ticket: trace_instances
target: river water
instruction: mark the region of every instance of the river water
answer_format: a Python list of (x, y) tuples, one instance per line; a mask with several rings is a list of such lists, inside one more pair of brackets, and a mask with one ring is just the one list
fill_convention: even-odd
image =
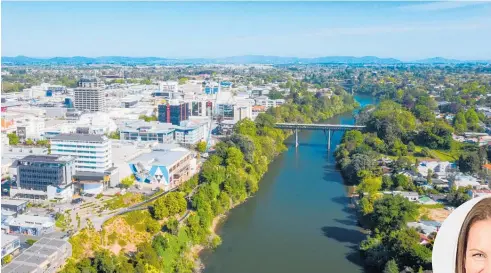
[[(269, 169), (260, 182), (260, 188), (256, 195), (232, 210), (218, 232), (222, 239), (222, 244), (214, 251), (203, 252), (201, 258), (205, 266), (204, 273), (315, 273), (319, 272), (350, 273), (363, 272), (357, 250), (359, 242), (365, 237), (357, 227), (355, 215), (348, 207), (347, 189), (340, 174), (335, 168), (333, 153), (327, 151), (327, 138), (323, 132), (299, 132), (299, 147), (294, 146), (294, 136), (285, 141), (289, 149), (270, 164)], [(354, 124), (354, 120), (351, 112), (328, 119), (326, 123)], [(343, 134), (337, 131), (332, 137), (332, 151), (338, 145)], [(363, 106), (374, 102), (367, 96), (356, 96), (357, 101)]]

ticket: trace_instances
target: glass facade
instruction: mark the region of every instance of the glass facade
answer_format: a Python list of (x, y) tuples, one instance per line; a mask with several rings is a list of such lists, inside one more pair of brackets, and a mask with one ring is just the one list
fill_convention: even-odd
[(54, 186), (58, 186), (64, 183), (65, 179), (64, 174), (64, 164), (58, 163), (46, 163), (30, 162), (30, 164), (26, 163), (19, 165), (18, 170), (18, 176), (19, 184), (20, 188), (47, 191), (47, 187), (50, 185)]
[(158, 118), (159, 122), (167, 123), (171, 123), (174, 125), (180, 125), (180, 122), (188, 119), (190, 113), (189, 109), (189, 105), (186, 103), (181, 103), (183, 104), (175, 105), (159, 105), (158, 108)]

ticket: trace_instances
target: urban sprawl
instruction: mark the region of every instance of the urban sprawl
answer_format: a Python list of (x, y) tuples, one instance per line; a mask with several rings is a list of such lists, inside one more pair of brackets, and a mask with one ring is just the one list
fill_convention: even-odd
[[(348, 196), (359, 225), (368, 234), (358, 247), (366, 267), (381, 272), (431, 272), (431, 251), (440, 226), (453, 209), (469, 199), (491, 194), (491, 66), (487, 64), (446, 64), (344, 65), (340, 64), (242, 65), (11, 65), (2, 66), (1, 132), (2, 196), (2, 272), (192, 272), (202, 267), (198, 257), (200, 249), (218, 247), (221, 238), (213, 232), (216, 221), (229, 210), (259, 189), (258, 182), (275, 156), (285, 150), (284, 140), (296, 132), (275, 128), (277, 123), (303, 124), (318, 123), (335, 115), (356, 110), (357, 125), (364, 129), (347, 131), (334, 152), (337, 164), (349, 188)], [(353, 98), (358, 95), (374, 97), (378, 103), (361, 108)]]

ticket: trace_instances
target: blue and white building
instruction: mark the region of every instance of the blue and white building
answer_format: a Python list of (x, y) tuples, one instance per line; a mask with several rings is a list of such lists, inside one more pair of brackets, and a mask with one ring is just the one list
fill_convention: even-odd
[(185, 179), (194, 174), (196, 160), (191, 152), (187, 149), (178, 147), (179, 148), (157, 148), (148, 153), (142, 154), (129, 162), (129, 166), (133, 174), (138, 182), (152, 184), (158, 184), (170, 188), (177, 186)]

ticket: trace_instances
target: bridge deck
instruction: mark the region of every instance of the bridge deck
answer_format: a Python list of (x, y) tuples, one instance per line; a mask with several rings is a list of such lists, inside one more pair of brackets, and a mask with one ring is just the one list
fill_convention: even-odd
[(295, 129), (316, 130), (357, 130), (365, 128), (365, 126), (357, 125), (335, 124), (305, 124), (285, 123), (276, 123), (274, 127), (276, 128), (283, 129)]

